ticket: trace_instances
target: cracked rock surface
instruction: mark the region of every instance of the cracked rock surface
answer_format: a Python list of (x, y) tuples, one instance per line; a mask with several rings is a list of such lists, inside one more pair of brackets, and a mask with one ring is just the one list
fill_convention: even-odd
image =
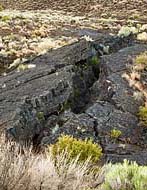
[[(73, 44), (46, 53), (35, 58), (30, 62), (37, 67), (18, 72), (15, 70), (11, 72), (6, 76), (0, 76), (0, 126), (1, 130), (6, 129), (7, 136), (11, 137), (20, 142), (31, 142), (36, 146), (43, 146), (47, 144), (54, 143), (61, 134), (68, 134), (81, 139), (91, 138), (102, 146), (105, 158), (105, 160), (114, 162), (121, 161), (125, 158), (130, 160), (134, 160), (141, 164), (147, 164), (147, 139), (141, 136), (147, 136), (145, 131), (139, 125), (137, 114), (139, 106), (143, 104), (143, 101), (135, 100), (133, 96), (134, 90), (130, 87), (128, 82), (123, 78), (123, 74), (127, 69), (127, 65), (130, 57), (133, 58), (142, 52), (147, 51), (147, 45), (135, 43), (131, 38), (127, 39), (111, 36), (107, 36), (100, 34), (99, 38), (93, 42), (89, 42), (82, 40)], [(110, 134), (113, 129), (121, 130), (121, 136), (114, 140)], [(109, 45), (111, 50), (108, 56), (103, 52), (102, 45)], [(93, 62), (93, 57), (97, 57), (97, 63)]]

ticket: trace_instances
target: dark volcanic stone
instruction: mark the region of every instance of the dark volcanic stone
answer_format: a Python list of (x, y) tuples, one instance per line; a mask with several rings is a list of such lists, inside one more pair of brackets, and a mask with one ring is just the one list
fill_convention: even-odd
[[(61, 134), (68, 134), (80, 139), (91, 138), (96, 142), (101, 144), (104, 153), (109, 161), (122, 161), (123, 158), (134, 160), (141, 164), (147, 163), (146, 159), (142, 157), (146, 155), (146, 149), (142, 149), (146, 144), (146, 134), (138, 124), (138, 119), (136, 115), (138, 109), (142, 102), (135, 100), (133, 96), (134, 90), (129, 85), (127, 81), (122, 77), (123, 73), (127, 71), (126, 65), (130, 56), (134, 57), (147, 49), (147, 45), (135, 45), (116, 52), (120, 48), (127, 46), (126, 40), (112, 37), (113, 38), (106, 41), (105, 45), (109, 44), (115, 52), (109, 55), (102, 55), (100, 58), (100, 64), (96, 65), (90, 64), (90, 59), (94, 56), (100, 55), (99, 48), (103, 40), (99, 39), (92, 43), (83, 40), (68, 46), (63, 47), (57, 50), (47, 53), (32, 60), (32, 64), (36, 64), (35, 68), (19, 72), (13, 71), (6, 76), (0, 76), (0, 124), (1, 130), (7, 129), (7, 136), (12, 137), (19, 141), (31, 141), (35, 147), (42, 146), (46, 144), (54, 143)], [(122, 134), (118, 139), (112, 139), (110, 135), (112, 129), (120, 130)], [(93, 47), (96, 47), (93, 55)], [(134, 145), (138, 145), (136, 151)], [(126, 143), (131, 145), (125, 145)]]

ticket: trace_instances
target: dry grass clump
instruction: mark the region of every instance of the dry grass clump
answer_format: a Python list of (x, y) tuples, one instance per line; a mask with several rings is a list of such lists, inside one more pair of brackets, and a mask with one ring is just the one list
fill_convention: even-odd
[(69, 155), (66, 151), (56, 156), (56, 160), (49, 151), (45, 154), (34, 155), (31, 150), (21, 149), (16, 143), (12, 142), (6, 142), (2, 136), (0, 139), (0, 190), (128, 190), (128, 186), (130, 190), (143, 190), (147, 189), (147, 166), (139, 166), (135, 163), (130, 163), (126, 161), (122, 164), (120, 163), (112, 165), (113, 164), (108, 164), (100, 168), (97, 166), (92, 166), (88, 159), (84, 162), (79, 162), (78, 157), (74, 159), (69, 161)]
[[(26, 188), (23, 187), (30, 184), (30, 180), (28, 172), (33, 162), (33, 159), (31, 158), (28, 152), (27, 152), (22, 156), (19, 152), (18, 154), (19, 150), (20, 152), (19, 147), (12, 142), (5, 143), (5, 138), (1, 137), (0, 142), (0, 190), (8, 190), (15, 189), (13, 190), (22, 189), (22, 190)], [(26, 159), (29, 158), (30, 157), (30, 159)]]
[(144, 99), (144, 104), (146, 108), (147, 106), (147, 90), (146, 86), (145, 77), (142, 76), (145, 75), (146, 75), (147, 69), (146, 71), (147, 67), (147, 53), (146, 51), (137, 56), (136, 57), (134, 60), (134, 64), (129, 68), (131, 68), (128, 73), (123, 74), (123, 77), (128, 81), (130, 86), (134, 88), (136, 91), (135, 96), (136, 98), (136, 95), (140, 95), (139, 96), (143, 101)]
[(134, 88), (137, 91), (134, 94), (134, 98), (139, 101), (143, 103), (144, 105), (139, 108), (138, 112), (137, 116), (138, 115), (140, 123), (141, 126), (146, 127), (147, 125), (147, 87), (146, 83), (147, 65), (147, 50), (139, 55), (134, 59), (134, 63), (131, 68), (129, 72), (122, 75), (128, 81), (130, 86)]
[(83, 163), (79, 163), (77, 159), (71, 160), (69, 164), (68, 153), (63, 153), (58, 155), (56, 161), (48, 151), (48, 155), (42, 154), (38, 155), (34, 155), (31, 153), (31, 149), (27, 150), (24, 149), (22, 154), (19, 147), (15, 142), (10, 142), (6, 143), (4, 138), (1, 136), (0, 143), (0, 190), (57, 190), (61, 189), (66, 190), (81, 190), (87, 189), (93, 185), (94, 181), (96, 176), (92, 170), (90, 170), (89, 163), (89, 159)]

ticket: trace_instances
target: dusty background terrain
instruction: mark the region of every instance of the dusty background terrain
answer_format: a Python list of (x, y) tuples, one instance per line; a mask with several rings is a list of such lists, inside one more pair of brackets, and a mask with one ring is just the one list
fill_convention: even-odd
[[(4, 10), (0, 12), (0, 42), (1, 58), (0, 56), (1, 66), (5, 64), (5, 66), (10, 64), (18, 58), (27, 58), (31, 56), (35, 56), (43, 53), (48, 49), (54, 49), (74, 42), (78, 40), (84, 36), (90, 36), (93, 40), (99, 32), (117, 34), (120, 29), (125, 25), (130, 27), (141, 28), (141, 32), (146, 32), (147, 28), (146, 22), (147, 18), (147, 5), (146, 0), (136, 1), (134, 0), (130, 1), (120, 0), (116, 1), (92, 0), (78, 0), (80, 1), (58, 0), (54, 1), (50, 0), (43, 0), (37, 1), (27, 0), (0, 0), (0, 3), (4, 9)], [(147, 33), (145, 33), (145, 38), (147, 38)], [(7, 59), (3, 58), (7, 56)]]
[(146, 0), (71, 0), (73, 1), (67, 0), (54, 0), (56, 1), (48, 0), (0, 0), (0, 3), (6, 8), (8, 8), (26, 10), (26, 9), (33, 10), (40, 9), (38, 10), (49, 9), (60, 10), (77, 14), (84, 15), (107, 16), (105, 17), (113, 16), (117, 16), (120, 18), (129, 17), (135, 15), (135, 14), (142, 15), (142, 19), (146, 19), (145, 15), (147, 14), (147, 4)]

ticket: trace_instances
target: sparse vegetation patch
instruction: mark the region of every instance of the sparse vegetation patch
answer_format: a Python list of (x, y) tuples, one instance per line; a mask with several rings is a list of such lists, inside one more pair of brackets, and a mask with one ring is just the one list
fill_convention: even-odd
[(122, 133), (120, 130), (116, 129), (112, 129), (110, 133), (111, 138), (116, 139), (120, 137)]
[(90, 158), (91, 162), (96, 163), (99, 161), (102, 155), (102, 148), (97, 144), (96, 144), (90, 140), (83, 140), (77, 139), (67, 135), (62, 135), (58, 140), (56, 144), (52, 145), (52, 152), (55, 156), (65, 151), (67, 151), (69, 153), (70, 157), (70, 159), (74, 159), (78, 157), (76, 156), (79, 156), (78, 160), (79, 162), (83, 162)]
[(104, 182), (103, 188), (106, 190), (143, 190), (147, 189), (147, 168), (145, 165), (144, 167), (140, 166), (139, 166), (135, 163), (129, 163), (126, 159), (123, 164), (119, 164), (113, 165), (111, 164), (107, 166), (108, 168), (108, 172), (106, 173), (105, 184)]
[(138, 115), (141, 123), (143, 126), (147, 127), (147, 107), (143, 106), (145, 107), (140, 107)]
[(146, 68), (147, 64), (147, 52), (142, 53), (141, 55), (137, 56), (135, 60), (135, 64), (140, 64), (145, 66)]

